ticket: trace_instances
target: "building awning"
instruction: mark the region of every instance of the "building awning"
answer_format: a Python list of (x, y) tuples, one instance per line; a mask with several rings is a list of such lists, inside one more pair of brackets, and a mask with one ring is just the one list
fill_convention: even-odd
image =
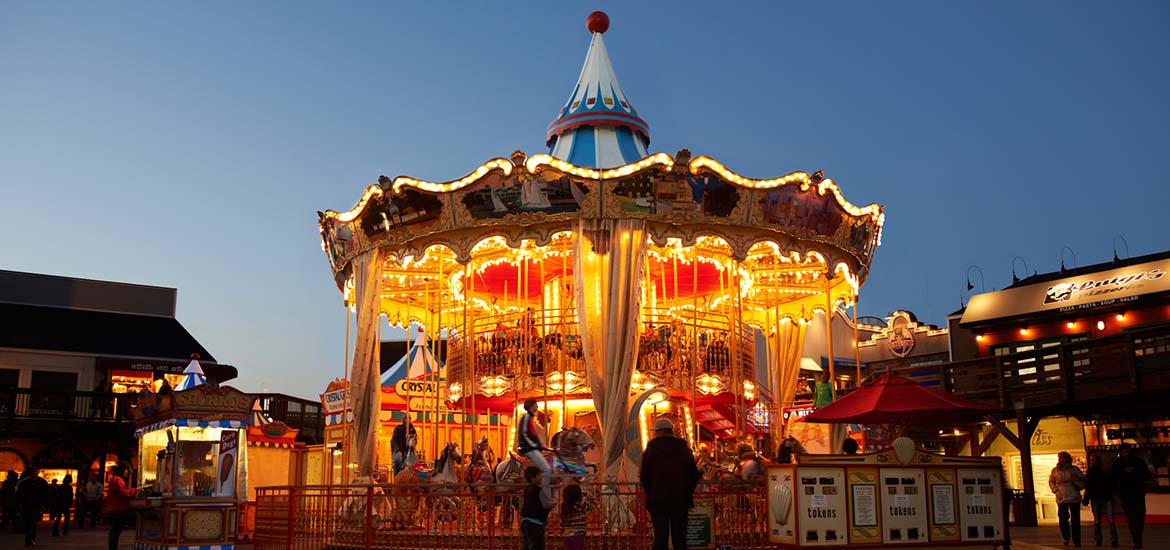
[(1054, 278), (1047, 275), (1034, 277), (1000, 291), (975, 295), (970, 300), (959, 323), (965, 327), (982, 323), (1049, 314), (1088, 313), (1098, 310), (1136, 305), (1139, 301), (1159, 295), (1170, 294), (1170, 258), (1162, 257), (1154, 260), (1110, 269), (1081, 269), (1066, 277)]
[(213, 356), (173, 317), (104, 312), (8, 303), (0, 303), (0, 348), (54, 351), (91, 354), (99, 357), (99, 367), (158, 372), (182, 372), (192, 353), (199, 353), (208, 375), (221, 382), (237, 377), (237, 369), (229, 365), (215, 365)]
[(207, 420), (185, 419), (176, 419), (172, 418), (144, 426), (135, 430), (135, 437), (141, 437), (143, 434), (159, 430), (170, 426), (185, 427), (197, 427), (206, 428), (210, 427), (223, 428), (241, 428), (249, 425), (249, 421), (233, 420)]

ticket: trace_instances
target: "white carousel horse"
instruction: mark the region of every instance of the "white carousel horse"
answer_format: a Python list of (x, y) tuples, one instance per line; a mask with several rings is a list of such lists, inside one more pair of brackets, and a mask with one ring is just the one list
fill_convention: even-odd
[[(507, 487), (500, 490), (497, 504), (500, 509), (498, 526), (505, 528), (514, 527), (520, 502), (520, 489), (515, 487)], [(497, 483), (502, 484), (514, 485), (522, 482), (524, 465), (514, 452), (510, 452), (508, 458), (500, 462), (495, 468), (494, 474)]]
[[(462, 461), (461, 450), (456, 442), (450, 442), (443, 449), (432, 470), (426, 470), (417, 465), (410, 468), (405, 468), (395, 476), (391, 493), (394, 497), (395, 509), (394, 522), (403, 527), (417, 526), (417, 516), (420, 500), (425, 492), (435, 495), (441, 491), (432, 491), (420, 486), (426, 484), (437, 484), (450, 485), (459, 482), (459, 467)], [(427, 498), (433, 506), (437, 507), (440, 503), (449, 508), (456, 505), (453, 499), (445, 497)]]

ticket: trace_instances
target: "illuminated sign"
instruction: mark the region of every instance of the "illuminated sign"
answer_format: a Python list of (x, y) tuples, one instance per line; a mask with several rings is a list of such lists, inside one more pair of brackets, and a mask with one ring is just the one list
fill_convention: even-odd
[(435, 396), (439, 391), (439, 383), (432, 380), (400, 380), (395, 386), (396, 393), (400, 395), (412, 395)]
[(1170, 292), (1170, 277), (1165, 276), (1170, 270), (1170, 258), (1054, 280), (1008, 288), (1003, 290), (975, 295), (970, 299), (959, 324), (966, 326), (971, 324), (1039, 313), (1065, 313), (1091, 310), (1127, 304), (1153, 294)]
[(915, 340), (913, 334), (908, 328), (902, 327), (897, 327), (890, 331), (887, 345), (890, 352), (897, 357), (906, 357), (915, 348)]
[(1134, 287), (1141, 281), (1154, 281), (1162, 278), (1166, 273), (1156, 268), (1151, 270), (1133, 273), (1100, 280), (1087, 279), (1061, 282), (1048, 287), (1042, 304), (1070, 302), (1079, 296), (1101, 296), (1113, 293), (1121, 292)]
[(327, 387), (325, 393), (321, 394), (321, 401), (323, 409), (329, 414), (334, 414), (342, 412), (346, 408), (352, 408), (352, 402), (347, 402), (346, 396), (348, 389), (348, 384), (346, 380), (338, 378), (331, 382)]

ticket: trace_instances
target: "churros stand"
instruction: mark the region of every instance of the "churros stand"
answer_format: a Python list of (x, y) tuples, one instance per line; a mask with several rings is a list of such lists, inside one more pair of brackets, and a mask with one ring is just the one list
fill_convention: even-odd
[(134, 504), (138, 511), (135, 549), (140, 550), (184, 550), (190, 548), (214, 550), (231, 550), (236, 542), (240, 498), (246, 485), (246, 475), (241, 466), (246, 464), (247, 435), (246, 428), (252, 413), (253, 397), (231, 387), (214, 387), (204, 384), (162, 395), (146, 394), (140, 397), (136, 411), (136, 435), (139, 439), (139, 465), (138, 480), (141, 497)]

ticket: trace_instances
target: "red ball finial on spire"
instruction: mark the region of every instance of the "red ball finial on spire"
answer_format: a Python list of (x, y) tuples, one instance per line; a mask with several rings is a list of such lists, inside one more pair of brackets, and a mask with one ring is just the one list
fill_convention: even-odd
[(587, 17), (587, 29), (592, 33), (604, 33), (608, 30), (610, 22), (607, 14), (601, 11), (594, 11)]
[(192, 353), (190, 357), (193, 361), (194, 360), (198, 361), (200, 358), (200, 354), (198, 353)]

